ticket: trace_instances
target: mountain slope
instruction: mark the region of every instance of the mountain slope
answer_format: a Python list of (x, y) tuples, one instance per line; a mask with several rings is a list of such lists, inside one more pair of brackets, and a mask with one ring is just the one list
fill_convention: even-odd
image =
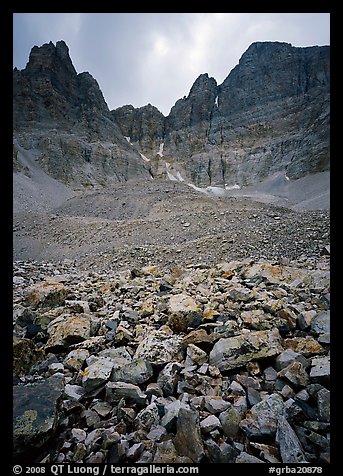
[[(67, 45), (60, 40), (55, 46), (51, 43), (32, 49), (27, 67), (22, 71), (14, 70), (14, 136), (21, 148), (35, 152), (38, 162), (49, 175), (75, 188), (90, 187), (133, 179), (172, 178), (200, 187), (217, 186), (222, 188), (255, 184), (276, 173), (285, 173), (292, 180), (329, 170), (330, 126), (330, 47), (297, 48), (287, 43), (271, 42), (258, 42), (251, 45), (221, 85), (204, 73), (197, 78), (187, 97), (177, 101), (166, 118), (151, 104), (140, 108), (127, 105), (110, 112), (95, 79), (88, 73), (77, 74), (70, 58)], [(16, 157), (18, 150), (14, 145), (14, 162), (19, 167)]]

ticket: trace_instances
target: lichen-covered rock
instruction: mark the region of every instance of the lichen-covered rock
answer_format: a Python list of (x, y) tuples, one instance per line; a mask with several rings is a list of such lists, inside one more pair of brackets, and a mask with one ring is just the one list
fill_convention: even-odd
[(153, 463), (174, 464), (179, 463), (186, 464), (193, 463), (192, 459), (186, 456), (180, 456), (176, 449), (172, 440), (167, 440), (156, 444), (156, 451), (153, 459)]
[(319, 313), (312, 319), (311, 324), (311, 330), (316, 334), (329, 334), (330, 332), (330, 311), (323, 311)]
[(292, 384), (296, 386), (301, 386), (305, 387), (309, 382), (309, 377), (301, 362), (293, 362), (279, 372), (278, 376), (286, 379)]
[(197, 327), (201, 324), (201, 320), (200, 313), (201, 309), (191, 296), (184, 294), (177, 294), (171, 296), (169, 302), (169, 313), (168, 324), (174, 332), (186, 332), (189, 327)]
[(28, 373), (32, 366), (37, 362), (44, 359), (44, 352), (40, 349), (29, 339), (13, 336), (13, 372), (19, 376)]
[(239, 424), (242, 418), (238, 411), (234, 407), (229, 407), (228, 409), (220, 413), (219, 418), (223, 431), (224, 435), (230, 438), (235, 438), (239, 430)]
[(308, 463), (305, 456), (303, 449), (297, 436), (295, 432), (290, 425), (284, 416), (280, 416), (278, 422), (276, 437), (276, 440), (279, 445), (281, 457), (283, 463)]
[(126, 364), (119, 366), (115, 365), (110, 376), (110, 380), (114, 382), (117, 381), (126, 382), (138, 385), (143, 383), (147, 381), (152, 377), (153, 373), (153, 369), (149, 361), (141, 358), (137, 358), (139, 359), (134, 359), (130, 362)]
[(178, 335), (171, 335), (161, 330), (153, 331), (153, 332), (143, 339), (138, 346), (134, 356), (135, 359), (142, 358), (150, 362), (151, 366), (162, 366), (174, 360), (182, 360), (182, 354), (180, 353), (182, 337)]
[(33, 285), (27, 289), (26, 294), (25, 301), (26, 305), (29, 305), (35, 307), (51, 307), (63, 305), (68, 294), (68, 291), (65, 286), (61, 283), (49, 281), (48, 280), (37, 284)]
[(268, 436), (275, 436), (277, 429), (277, 423), (283, 412), (284, 408), (284, 403), (282, 397), (278, 394), (274, 393), (264, 400), (263, 400), (252, 407), (249, 414), (240, 423), (240, 427), (250, 438)]
[(286, 349), (289, 349), (302, 354), (306, 357), (319, 353), (322, 349), (322, 347), (313, 337), (308, 336), (306, 337), (298, 337), (288, 338), (284, 340), (283, 344)]
[(84, 363), (89, 356), (89, 351), (85, 349), (77, 349), (70, 351), (64, 360), (65, 365), (69, 368), (75, 370), (80, 370), (82, 367)]
[(90, 393), (97, 388), (101, 386), (106, 384), (110, 377), (113, 367), (113, 362), (111, 359), (104, 357), (99, 357), (82, 372), (82, 384), (86, 392)]
[(57, 373), (46, 380), (29, 385), (17, 386), (13, 387), (13, 440), (14, 454), (18, 455), (30, 452), (31, 448), (39, 448), (52, 438), (57, 427), (58, 418), (57, 405), (63, 393), (64, 387), (64, 377)]
[(243, 451), (237, 457), (235, 461), (235, 463), (265, 463), (262, 460), (250, 454)]
[(253, 360), (274, 356), (282, 352), (282, 348), (280, 340), (280, 336), (278, 330), (270, 331), (258, 331), (218, 340), (210, 353), (209, 361), (211, 365), (216, 365), (221, 371), (233, 369), (241, 366)]
[(123, 382), (108, 382), (106, 385), (106, 400), (112, 403), (118, 402), (123, 398), (129, 402), (133, 402), (140, 406), (144, 406), (146, 402), (146, 395), (142, 392), (138, 386), (129, 383)]
[(168, 362), (163, 368), (160, 372), (158, 376), (157, 381), (163, 393), (166, 397), (173, 395), (176, 389), (179, 378), (179, 373), (182, 367), (179, 362)]
[(85, 340), (90, 337), (91, 327), (91, 322), (90, 317), (86, 314), (78, 314), (76, 315), (64, 314), (55, 319), (49, 324), (48, 329), (49, 338), (46, 345), (46, 349), (63, 348), (67, 348), (71, 345)]
[(174, 443), (179, 455), (185, 456), (189, 458), (195, 463), (199, 463), (202, 459), (204, 455), (204, 449), (201, 434), (199, 420), (199, 413), (195, 410), (182, 406), (181, 407), (178, 414), (177, 423), (177, 429)]

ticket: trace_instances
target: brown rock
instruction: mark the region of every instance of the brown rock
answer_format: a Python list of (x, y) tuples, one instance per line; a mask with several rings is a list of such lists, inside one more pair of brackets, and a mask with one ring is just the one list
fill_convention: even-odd
[(292, 338), (288, 338), (284, 340), (283, 344), (286, 349), (290, 349), (294, 351), (302, 354), (306, 357), (319, 353), (322, 349), (322, 347), (314, 338), (310, 337), (296, 337)]
[(62, 283), (58, 283), (50, 281), (43, 281), (32, 286), (26, 291), (25, 302), (26, 305), (30, 305), (36, 307), (52, 307), (62, 305), (64, 304), (68, 293), (68, 291)]
[(34, 343), (30, 340), (25, 338), (18, 338), (17, 336), (13, 336), (13, 372), (18, 376), (26, 374), (35, 363), (40, 360), (44, 360), (44, 352), (36, 347)]

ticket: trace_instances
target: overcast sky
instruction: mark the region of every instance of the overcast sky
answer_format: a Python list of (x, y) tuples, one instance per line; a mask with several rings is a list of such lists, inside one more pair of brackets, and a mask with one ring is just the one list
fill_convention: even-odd
[(187, 96), (192, 85), (199, 75), (206, 72), (221, 84), (252, 42), (259, 41), (276, 41), (287, 42), (295, 46), (330, 45), (330, 13), (14, 13), (13, 18), (13, 65), (20, 69), (25, 68), (31, 48), (36, 45), (63, 40), (67, 43), (72, 61), (77, 72), (89, 71), (98, 82), (109, 108), (114, 109), (128, 103), (138, 108), (149, 103), (155, 106), (166, 116), (179, 97)]

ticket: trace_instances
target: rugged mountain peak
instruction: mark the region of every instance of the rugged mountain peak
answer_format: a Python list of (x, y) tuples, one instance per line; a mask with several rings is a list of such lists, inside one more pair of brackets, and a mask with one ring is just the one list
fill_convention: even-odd
[(191, 89), (188, 97), (190, 97), (200, 93), (209, 92), (207, 91), (212, 92), (216, 90), (217, 84), (216, 80), (212, 77), (209, 77), (208, 73), (203, 73), (196, 79)]
[(330, 48), (326, 46), (320, 47), (316, 46), (299, 48), (288, 43), (276, 42), (254, 42), (246, 51), (239, 60), (239, 64), (231, 71), (220, 87), (221, 91), (236, 89), (234, 98), (229, 99), (232, 106), (245, 108), (247, 104), (258, 103), (260, 105), (267, 101), (306, 94), (313, 88), (322, 88), (328, 91), (330, 72), (329, 74), (330, 60)]
[[(50, 144), (52, 132), (71, 134), (67, 146), (56, 145), (60, 153), (59, 164), (65, 163), (63, 173), (69, 177), (70, 157), (83, 156), (88, 164), (93, 164), (93, 157), (98, 156), (112, 170), (117, 169), (113, 165), (127, 155), (132, 157), (131, 172), (124, 159), (118, 178), (126, 177), (149, 170), (150, 175), (166, 174), (165, 162), (172, 164), (182, 177), (197, 186), (243, 186), (255, 183), (275, 173), (287, 174), (290, 179), (299, 178), (308, 174), (329, 170), (330, 48), (317, 46), (300, 48), (281, 42), (254, 42), (246, 51), (221, 85), (206, 73), (199, 75), (186, 96), (176, 102), (167, 118), (152, 104), (137, 108), (127, 104), (110, 112), (97, 82), (88, 72), (77, 74), (70, 58), (68, 48), (64, 41), (58, 41), (55, 46), (52, 42), (32, 49), (27, 67), (23, 71), (14, 70), (14, 131), (40, 134), (45, 130)], [(100, 152), (91, 153), (95, 143), (101, 141), (105, 144)], [(79, 149), (72, 143), (76, 137), (89, 143), (80, 145)], [(50, 163), (55, 159), (49, 150), (46, 161)], [(39, 138), (37, 148), (41, 147)]]
[(69, 49), (65, 42), (62, 40), (56, 43), (56, 46), (51, 42), (44, 44), (40, 47), (34, 46), (30, 52), (29, 61), (26, 67), (26, 72), (38, 72), (36, 71), (44, 72), (61, 70), (66, 71), (73, 75), (76, 75), (76, 71), (69, 55)]
[(111, 111), (112, 116), (114, 120), (118, 125), (123, 135), (133, 143), (139, 143), (143, 152), (157, 150), (164, 134), (164, 128), (165, 116), (154, 106), (150, 104), (135, 109), (132, 105), (126, 105)]
[(150, 177), (137, 151), (128, 150), (128, 145), (113, 118), (97, 82), (88, 71), (77, 74), (69, 55), (69, 50), (64, 41), (57, 41), (56, 46), (51, 42), (40, 47), (34, 46), (31, 51), (28, 64), (24, 70), (13, 70), (13, 122), (15, 137), (14, 157), (20, 159), (23, 150), (32, 150), (43, 169), (55, 178), (64, 182), (89, 187), (105, 183), (111, 178), (117, 181), (124, 181), (141, 175)]

